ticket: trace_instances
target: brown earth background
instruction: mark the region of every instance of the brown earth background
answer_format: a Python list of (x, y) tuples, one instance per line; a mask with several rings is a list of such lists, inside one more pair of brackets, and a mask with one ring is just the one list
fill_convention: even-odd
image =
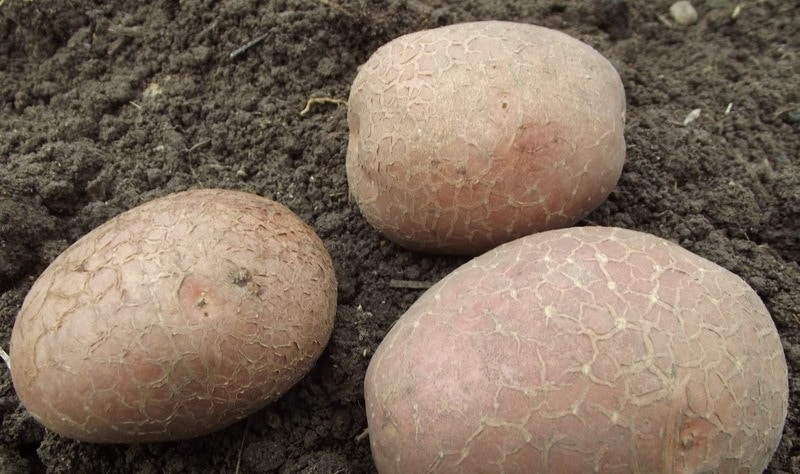
[[(334, 258), (339, 281), (338, 319), (330, 344), (312, 373), (279, 401), (221, 432), (188, 441), (137, 445), (93, 445), (66, 440), (44, 430), (20, 407), (6, 366), (0, 367), (0, 473), (74, 473), (354, 473), (373, 472), (362, 395), (363, 376), (370, 357), (388, 328), (420, 294), (420, 290), (391, 287), (392, 278), (435, 282), (466, 259), (407, 252), (377, 235), (349, 200), (344, 165), (348, 134), (345, 105), (321, 102), (300, 114), (310, 98), (346, 99), (357, 69), (378, 46), (406, 32), (462, 21), (501, 19), (532, 23), (562, 30), (597, 48), (618, 68), (628, 94), (627, 161), (621, 180), (607, 202), (581, 223), (633, 228), (664, 237), (739, 274), (761, 295), (781, 332), (790, 370), (789, 420), (769, 472), (800, 472), (797, 370), (800, 366), (800, 64), (800, 2), (788, 0), (696, 1), (700, 22), (682, 28), (668, 17), (669, 2), (636, 0), (451, 1), (377, 0), (170, 1), (0, 0), (0, 343), (6, 350), (15, 316), (35, 277), (73, 241), (118, 213), (161, 195), (191, 188), (216, 187), (242, 190), (273, 198), (291, 208), (320, 234)], [(266, 39), (232, 59), (230, 53), (262, 33)], [(695, 108), (702, 114), (686, 126), (683, 119)]]

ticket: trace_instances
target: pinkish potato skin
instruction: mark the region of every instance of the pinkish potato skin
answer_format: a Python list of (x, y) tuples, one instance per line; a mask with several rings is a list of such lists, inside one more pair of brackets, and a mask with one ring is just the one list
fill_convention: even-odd
[(265, 198), (235, 191), (199, 190), (170, 195), (150, 202), (122, 214), (87, 234), (54, 260), (34, 284), (24, 302), (13, 329), (10, 351), (13, 383), (23, 405), (42, 424), (63, 436), (90, 442), (147, 442), (188, 438), (212, 432), (240, 420), (282, 395), (312, 367), (328, 341), (335, 317), (336, 281), (330, 257), (317, 235), (286, 207)]
[(667, 241), (643, 233), (613, 228), (585, 227), (545, 232), (510, 242), (467, 263), (426, 292), (391, 329), (369, 364), (365, 383), (367, 416), (373, 456), (380, 473), (473, 472), (540, 473), (596, 472), (617, 473), (762, 472), (777, 447), (787, 412), (787, 368), (777, 331), (767, 311), (755, 292), (734, 274)]
[(361, 68), (352, 86), (347, 110), (350, 134), (346, 165), (350, 191), (366, 219), (389, 239), (412, 249), (441, 253), (477, 254), (506, 241), (535, 232), (572, 225), (595, 209), (609, 194), (619, 178), (625, 158), (624, 124), (625, 100), (623, 85), (613, 66), (597, 50), (565, 34), (533, 25), (494, 21), (454, 25), (410, 34), (396, 39), (378, 49)]

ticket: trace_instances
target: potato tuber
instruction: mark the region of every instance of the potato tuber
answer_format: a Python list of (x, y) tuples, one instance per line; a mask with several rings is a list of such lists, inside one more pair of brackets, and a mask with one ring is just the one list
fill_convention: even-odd
[(287, 208), (268, 199), (240, 192), (219, 190), (198, 190), (169, 195), (125, 212), (85, 235), (54, 260), (30, 289), (14, 325), (10, 350), (13, 384), (22, 403), (39, 422), (63, 436), (90, 442), (139, 442), (183, 439), (212, 432), (238, 421), (279, 397), (303, 377), (320, 355), (330, 337), (336, 308), (336, 282), (331, 259), (318, 236)]
[(788, 393), (787, 367), (776, 327), (756, 293), (736, 275), (668, 241), (635, 231), (597, 227), (552, 230), (512, 241), (466, 263), (422, 295), (391, 329), (371, 360), (364, 383), (372, 454), (380, 473), (471, 472), (542, 473), (589, 472), (620, 473), (645, 472), (763, 472), (777, 447), (787, 413)]
[(597, 207), (608, 196), (620, 176), (625, 156), (625, 94), (621, 80), (610, 62), (591, 47), (563, 33), (533, 25), (496, 21), (456, 24), (402, 36), (379, 48), (363, 65), (353, 83), (348, 103), (349, 141), (346, 164), (350, 192), (367, 220), (389, 239), (412, 249), (440, 253), (477, 254), (508, 240), (539, 231), (572, 225)]

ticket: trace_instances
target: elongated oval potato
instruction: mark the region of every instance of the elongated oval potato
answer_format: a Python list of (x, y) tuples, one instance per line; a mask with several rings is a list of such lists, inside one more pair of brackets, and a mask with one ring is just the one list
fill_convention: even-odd
[(776, 327), (758, 295), (736, 275), (667, 241), (642, 233), (614, 228), (586, 227), (543, 232), (507, 243), (463, 265), (422, 295), (391, 329), (371, 360), (364, 383), (372, 453), (380, 473), (465, 472), (546, 473), (588, 472), (618, 473), (763, 472), (777, 447), (787, 413), (788, 384), (787, 367)]
[(624, 137), (625, 95), (622, 83), (614, 67), (595, 49), (563, 33), (533, 25), (496, 21), (456, 24), (401, 36), (378, 49), (361, 68), (352, 85), (348, 105), (349, 141), (346, 164), (350, 191), (366, 219), (387, 238), (412, 249), (439, 253), (476, 254), (517, 237), (544, 230), (569, 226), (587, 215), (606, 199), (620, 177), (626, 153)]
[(85, 441), (109, 443), (175, 440), (209, 433), (238, 421), (279, 397), (303, 377), (321, 354), (333, 329), (336, 301), (336, 281), (331, 259), (318, 236), (285, 206), (255, 195), (225, 190), (195, 190), (166, 196), (127, 211), (88, 233), (56, 258), (30, 289), (13, 328), (10, 353), (13, 383), (21, 402), (40, 423), (63, 436)]

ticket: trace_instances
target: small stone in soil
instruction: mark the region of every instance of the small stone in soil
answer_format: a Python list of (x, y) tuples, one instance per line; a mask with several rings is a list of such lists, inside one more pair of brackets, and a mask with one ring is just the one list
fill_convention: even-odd
[(680, 25), (684, 26), (693, 24), (698, 21), (698, 14), (696, 10), (690, 2), (685, 0), (674, 2), (670, 7), (669, 12), (674, 21)]

